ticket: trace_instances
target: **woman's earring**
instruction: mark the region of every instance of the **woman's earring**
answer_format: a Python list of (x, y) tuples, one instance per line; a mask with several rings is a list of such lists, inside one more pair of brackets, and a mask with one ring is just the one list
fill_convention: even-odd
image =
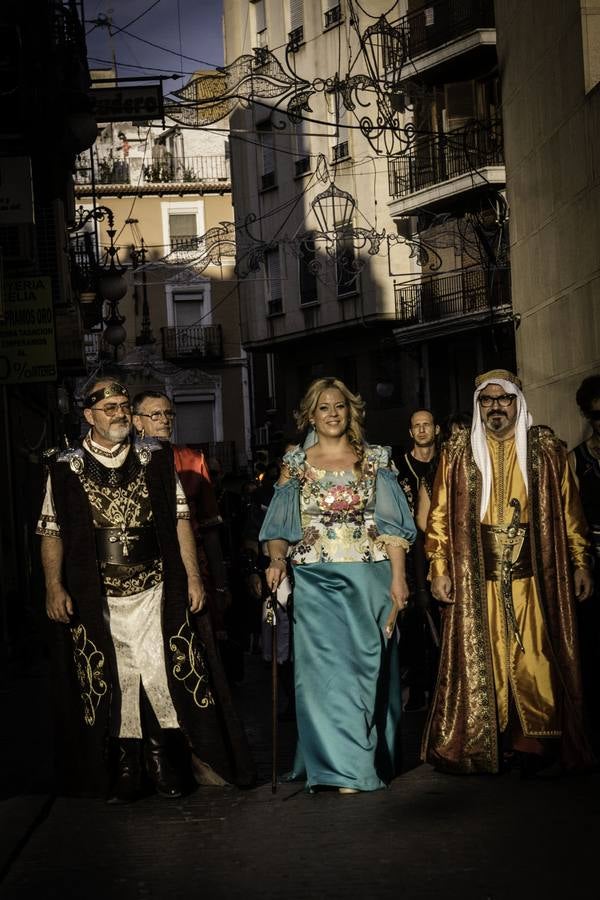
[(145, 437), (145, 429), (143, 428), (138, 432), (139, 438), (143, 440)]

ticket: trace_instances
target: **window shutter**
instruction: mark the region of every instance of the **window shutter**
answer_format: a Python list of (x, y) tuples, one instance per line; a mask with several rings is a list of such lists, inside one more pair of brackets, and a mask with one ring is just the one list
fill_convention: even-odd
[(279, 253), (279, 249), (268, 252), (267, 258), (268, 268), (269, 290), (269, 296), (271, 301), (281, 299), (282, 295), (281, 272)]
[(264, 0), (255, 0), (254, 4), (255, 14), (255, 29), (257, 34), (265, 30), (266, 28), (266, 17)]
[(303, 26), (303, 0), (290, 0), (289, 8), (290, 10), (290, 31), (292, 31)]
[(261, 135), (262, 159), (263, 167), (263, 174), (268, 174), (274, 171), (274, 161), (273, 136), (271, 132), (263, 132)]

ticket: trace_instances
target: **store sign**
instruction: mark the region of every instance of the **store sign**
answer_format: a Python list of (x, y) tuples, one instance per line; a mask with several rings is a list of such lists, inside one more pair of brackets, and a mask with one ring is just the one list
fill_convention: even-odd
[(89, 96), (92, 103), (92, 113), (98, 123), (146, 121), (159, 119), (163, 119), (163, 106), (162, 83), (142, 85), (119, 87), (94, 87)]
[(49, 277), (34, 277), (25, 279), (5, 280), (3, 287), (3, 318), (0, 322), (0, 384), (16, 384), (51, 381), (57, 380), (56, 361), (51, 281)]
[(14, 225), (34, 222), (33, 189), (31, 162), (29, 157), (0, 157), (0, 225)]

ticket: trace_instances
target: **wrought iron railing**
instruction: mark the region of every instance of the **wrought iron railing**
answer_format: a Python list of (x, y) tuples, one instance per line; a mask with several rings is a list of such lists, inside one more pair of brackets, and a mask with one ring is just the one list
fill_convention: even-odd
[[(189, 157), (156, 159), (142, 167), (142, 175), (145, 183), (189, 183), (206, 180), (213, 181), (226, 181), (230, 179), (230, 160), (224, 156), (211, 155)], [(128, 160), (114, 159), (111, 155), (94, 159), (94, 171), (95, 181), (100, 184), (127, 184), (139, 181), (139, 168), (135, 168)], [(89, 154), (82, 154), (77, 160), (74, 176), (75, 183), (89, 185), (92, 181), (92, 165)]]
[(288, 33), (288, 47), (290, 52), (297, 52), (300, 47), (304, 42), (304, 29), (302, 25), (292, 30)]
[(414, 58), (462, 36), (478, 28), (495, 28), (494, 0), (432, 0), (394, 23), (407, 37), (407, 47), (409, 58)]
[(439, 321), (445, 319), (456, 318), (509, 306), (511, 302), (510, 285), (510, 269), (506, 267), (488, 270), (472, 266), (450, 275), (430, 276), (417, 283), (405, 285), (395, 284), (396, 318), (405, 325), (414, 325)]
[(276, 298), (268, 301), (267, 308), (267, 316), (277, 316), (283, 314), (283, 302), (282, 298)]
[(413, 155), (393, 157), (388, 160), (388, 171), (390, 196), (397, 199), (459, 176), (477, 171), (488, 166), (504, 166), (503, 136), (501, 123), (497, 121), (488, 123), (478, 122), (447, 133), (439, 133), (436, 137), (419, 138)]
[(230, 161), (224, 156), (212, 155), (210, 156), (201, 156), (159, 159), (155, 160), (144, 168), (144, 177), (147, 182), (182, 182), (186, 183), (205, 180), (230, 180)]
[(221, 359), (223, 354), (222, 343), (222, 331), (220, 325), (204, 326), (192, 326), (182, 327), (161, 327), (163, 358), (168, 361), (173, 360), (191, 359), (208, 361), (213, 360), (217, 361)]

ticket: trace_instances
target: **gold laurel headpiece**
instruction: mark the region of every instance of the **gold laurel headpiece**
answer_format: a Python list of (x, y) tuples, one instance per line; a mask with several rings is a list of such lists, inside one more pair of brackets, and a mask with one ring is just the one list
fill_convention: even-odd
[(118, 382), (112, 382), (109, 384), (96, 390), (85, 397), (83, 404), (84, 408), (90, 408), (96, 405), (101, 400), (112, 396), (123, 395), (129, 398), (129, 393), (127, 388)]
[(498, 379), (507, 381), (515, 385), (520, 390), (522, 390), (522, 382), (515, 374), (503, 369), (495, 369), (479, 375), (475, 379), (475, 388), (477, 388), (484, 383)]

